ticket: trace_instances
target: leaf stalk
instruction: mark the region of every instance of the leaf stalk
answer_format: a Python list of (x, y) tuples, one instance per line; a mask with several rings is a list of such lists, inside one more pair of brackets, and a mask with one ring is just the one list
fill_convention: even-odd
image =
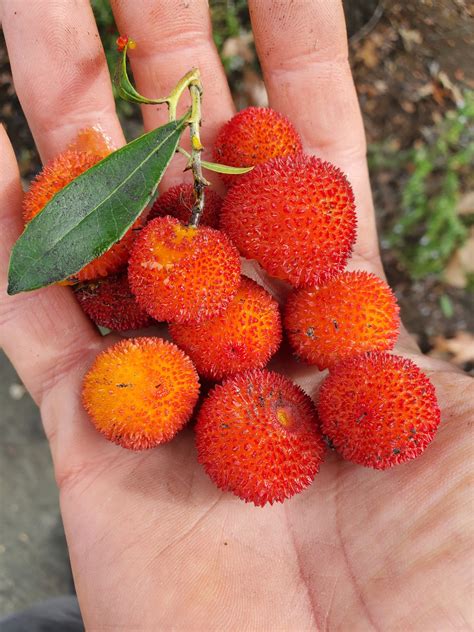
[(120, 96), (129, 101), (142, 104), (150, 104), (157, 105), (166, 103), (168, 107), (169, 122), (176, 121), (178, 104), (184, 90), (189, 89), (191, 96), (191, 112), (186, 122), (190, 128), (191, 144), (191, 153), (189, 157), (188, 168), (192, 169), (196, 199), (191, 214), (189, 226), (197, 227), (203, 212), (205, 200), (205, 187), (211, 184), (202, 176), (202, 169), (201, 154), (203, 147), (200, 137), (201, 115), (201, 102), (203, 91), (199, 69), (193, 68), (182, 77), (167, 97), (156, 99), (151, 99), (140, 94), (134, 87), (128, 77), (126, 60), (131, 41), (127, 41), (123, 47), (121, 63), (119, 67), (120, 75), (117, 83)]

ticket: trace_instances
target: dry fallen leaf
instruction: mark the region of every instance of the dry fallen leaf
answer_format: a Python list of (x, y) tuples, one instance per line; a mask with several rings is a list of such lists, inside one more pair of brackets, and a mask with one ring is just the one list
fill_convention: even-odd
[(443, 87), (447, 90), (451, 92), (454, 101), (459, 107), (463, 102), (463, 95), (461, 91), (457, 85), (452, 82), (447, 74), (443, 71), (439, 71), (437, 78)]
[(410, 29), (400, 28), (399, 32), (402, 38), (404, 46), (407, 52), (412, 52), (418, 45), (422, 44), (423, 40), (421, 33), (419, 31)]
[(446, 338), (442, 336), (436, 336), (431, 341), (433, 348), (428, 354), (432, 357), (448, 360), (457, 365), (462, 365), (469, 362), (474, 362), (474, 334), (466, 331), (460, 331), (452, 338)]
[(418, 88), (415, 90), (414, 97), (414, 101), (418, 101), (432, 95), (434, 90), (433, 83), (434, 82), (430, 81), (422, 85)]
[(356, 58), (363, 62), (367, 68), (375, 68), (379, 61), (378, 46), (376, 41), (372, 36), (371, 38), (367, 38), (359, 48), (356, 54)]
[(453, 287), (462, 288), (466, 287), (468, 280), (468, 275), (474, 274), (474, 228), (471, 228), (470, 235), (463, 245), (457, 249), (443, 272), (443, 280)]
[(458, 215), (465, 215), (474, 214), (474, 191), (471, 191), (464, 194), (460, 199), (457, 206), (456, 210)]

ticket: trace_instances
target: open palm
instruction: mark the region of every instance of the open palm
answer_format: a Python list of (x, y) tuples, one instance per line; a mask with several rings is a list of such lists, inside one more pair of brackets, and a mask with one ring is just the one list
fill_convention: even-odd
[[(105, 441), (94, 429), (80, 406), (81, 378), (99, 350), (111, 343), (100, 337), (81, 312), (70, 289), (54, 287), (11, 298), (5, 292), (9, 249), (21, 231), (21, 191), (15, 158), (4, 131), (0, 130), (1, 343), (41, 408), (61, 495), (61, 507), (81, 610), (88, 630), (372, 630), (469, 630), (473, 620), (469, 597), (472, 579), (470, 528), (472, 508), (468, 476), (471, 451), (469, 424), (474, 394), (471, 379), (446, 364), (424, 358), (404, 332), (398, 352), (408, 355), (428, 373), (436, 387), (444, 417), (437, 438), (421, 458), (383, 473), (348, 464), (331, 453), (311, 488), (282, 505), (258, 509), (216, 489), (197, 464), (192, 429), (186, 429), (169, 444), (144, 453), (130, 453)], [(255, 37), (271, 105), (289, 116), (302, 136), (306, 150), (340, 165), (354, 186), (358, 211), (359, 237), (351, 266), (382, 274), (366, 163), (364, 134), (348, 62), (342, 7), (334, 0), (283, 2), (249, 1)], [(80, 128), (100, 124), (118, 145), (124, 141), (116, 116), (105, 59), (87, 0), (50, 3), (37, 0), (4, 0), (1, 14), (17, 90), (44, 161), (64, 148)], [(233, 106), (211, 35), (207, 5), (205, 1), (145, 0), (136, 3), (114, 0), (113, 7), (120, 29), (140, 43), (130, 56), (139, 90), (148, 95), (164, 95), (191, 66), (199, 66), (205, 87), (203, 141), (210, 147), (217, 129), (233, 114)], [(314, 396), (321, 374), (281, 356), (277, 366)], [(149, 130), (162, 123), (166, 113), (145, 105), (144, 125)], [(177, 168), (166, 175), (165, 187), (182, 177)]]

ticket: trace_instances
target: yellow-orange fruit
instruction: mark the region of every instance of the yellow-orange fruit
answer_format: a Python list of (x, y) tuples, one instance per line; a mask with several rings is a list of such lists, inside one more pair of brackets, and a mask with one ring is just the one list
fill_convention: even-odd
[(104, 157), (114, 150), (114, 146), (109, 136), (102, 130), (100, 126), (94, 126), (80, 130), (72, 142), (68, 145), (67, 149), (82, 152), (86, 152)]
[(173, 344), (158, 338), (147, 338), (123, 339), (100, 353), (84, 379), (82, 396), (84, 405), (98, 431), (111, 441), (131, 450), (142, 450), (154, 447), (173, 438), (190, 418), (199, 394), (199, 379), (191, 360)]
[(198, 459), (214, 483), (222, 490), (232, 492), (245, 501), (262, 507), (265, 503), (282, 502), (310, 485), (317, 473), (324, 454), (324, 445), (318, 426), (316, 411), (309, 397), (297, 386), (282, 375), (264, 370), (252, 370), (227, 379), (223, 384), (215, 387), (205, 400), (198, 414), (196, 432)]
[(243, 256), (257, 260), (270, 275), (286, 280), (296, 287), (308, 287), (321, 284), (343, 269), (351, 252), (355, 237), (356, 220), (353, 194), (350, 184), (340, 170), (330, 163), (300, 153), (272, 160), (255, 168), (230, 189), (224, 201), (221, 213), (221, 228), (228, 234)]
[(150, 326), (153, 320), (138, 304), (129, 287), (127, 273), (100, 279), (79, 285), (75, 290), (75, 294), (82, 309), (96, 325), (115, 331), (126, 331), (138, 329)]
[(393, 349), (399, 330), (399, 310), (395, 296), (388, 285), (376, 275), (362, 271), (341, 273), (322, 286), (312, 289), (299, 289), (292, 293), (287, 300), (284, 316), (284, 324), (290, 343), (298, 357), (308, 363), (317, 365), (320, 370), (326, 368), (345, 358), (368, 351)]
[[(278, 156), (284, 156), (302, 151), (302, 143), (299, 135), (290, 121), (283, 115), (268, 107), (255, 107), (251, 106), (239, 112), (222, 127), (216, 139), (214, 147), (214, 159), (220, 163), (237, 167), (255, 166)], [(241, 176), (221, 174), (222, 179), (229, 188), (239, 181)]]
[(93, 166), (105, 156), (87, 152), (81, 152), (71, 149), (67, 149), (43, 167), (42, 171), (35, 177), (29, 189), (25, 194), (23, 201), (23, 217), (26, 224), (36, 216), (53, 197), (56, 193), (62, 189), (74, 179)]
[(365, 466), (377, 469), (385, 469), (419, 456), (435, 436), (440, 420), (440, 413), (434, 387), (428, 378), (411, 360), (381, 352), (375, 352), (349, 358), (334, 366), (321, 386), (317, 406), (323, 433), (327, 436), (343, 458)]
[[(107, 140), (99, 131), (92, 128), (81, 131), (75, 141), (62, 153), (45, 166), (32, 183), (23, 200), (23, 216), (25, 224), (32, 220), (57, 193), (73, 180), (111, 153), (112, 149)], [(130, 248), (134, 238), (134, 234), (131, 228), (123, 238), (102, 255), (87, 265), (75, 275), (72, 281), (85, 281), (115, 273), (126, 264)]]
[(139, 304), (156, 320), (174, 322), (198, 322), (214, 316), (225, 309), (236, 293), (240, 282), (240, 260), (237, 250), (223, 233), (209, 227), (190, 227), (184, 225), (174, 218), (168, 216), (152, 220), (140, 233), (134, 243), (129, 262), (129, 278), (130, 286)]
[(217, 380), (253, 368), (260, 368), (266, 365), (270, 358), (277, 350), (281, 341), (281, 325), (278, 304), (266, 290), (250, 279), (244, 277), (236, 294), (226, 309), (215, 317), (196, 324), (170, 324), (170, 332), (174, 342), (188, 354), (202, 377)]
[[(152, 207), (148, 216), (148, 220), (169, 215), (178, 219), (185, 224), (189, 222), (192, 210), (195, 203), (195, 194), (193, 184), (182, 184), (172, 187), (167, 191), (158, 197)], [(205, 194), (205, 200), (203, 212), (200, 218), (200, 225), (216, 228), (218, 227), (220, 212), (223, 200), (214, 190), (206, 187)]]

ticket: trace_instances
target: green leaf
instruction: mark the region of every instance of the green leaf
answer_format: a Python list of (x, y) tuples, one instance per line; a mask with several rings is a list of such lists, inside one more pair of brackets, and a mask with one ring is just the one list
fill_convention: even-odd
[(171, 122), (137, 139), (113, 153), (82, 174), (55, 195), (39, 214), (31, 220), (14, 246), (10, 260), (8, 294), (14, 294), (39, 288), (64, 279), (78, 272), (88, 263), (105, 252), (124, 235), (141, 213), (156, 190), (159, 182), (175, 152), (188, 114), (183, 119)]
[(202, 167), (211, 171), (219, 173), (234, 175), (238, 175), (247, 173), (253, 169), (253, 166), (247, 167), (235, 167), (206, 161), (202, 160), (201, 163)]
[(114, 82), (119, 96), (126, 101), (134, 103), (145, 104), (161, 104), (166, 102), (166, 99), (149, 99), (138, 92), (129, 80), (127, 69), (127, 53), (128, 45), (126, 45), (122, 53), (122, 56), (118, 64)]

